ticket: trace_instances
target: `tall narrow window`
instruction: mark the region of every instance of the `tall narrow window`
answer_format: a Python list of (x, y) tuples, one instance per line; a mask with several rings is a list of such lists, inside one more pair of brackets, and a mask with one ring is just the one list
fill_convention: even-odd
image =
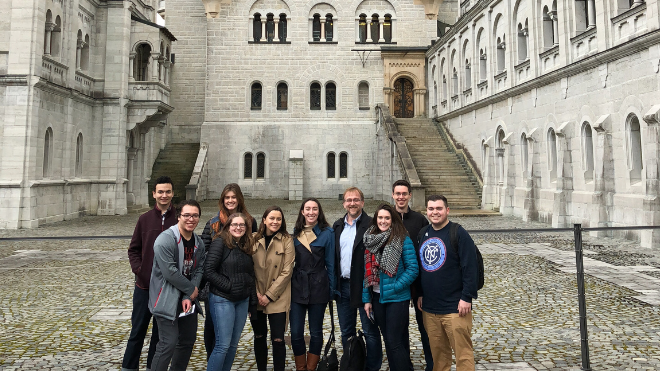
[(359, 19), (359, 26), (358, 24), (359, 32), (359, 39), (361, 43), (365, 43), (367, 39), (367, 24), (366, 15), (364, 14), (360, 14)]
[(282, 13), (279, 17), (278, 34), (280, 42), (286, 42), (287, 34), (287, 21), (286, 14)]
[(280, 110), (287, 110), (288, 108), (288, 87), (286, 83), (280, 83), (277, 87), (277, 109)]
[(384, 19), (383, 30), (383, 38), (385, 41), (385, 43), (391, 43), (392, 41), (392, 18), (390, 14), (386, 14)]
[(527, 138), (525, 133), (524, 132), (521, 136), (520, 141), (521, 147), (520, 145), (521, 151), (521, 158), (522, 176), (524, 180), (527, 176), (528, 166), (528, 143)]
[(589, 181), (593, 180), (594, 166), (593, 144), (592, 131), (591, 126), (585, 122), (582, 129), (582, 133), (583, 165), (584, 175), (585, 181)]
[(348, 176), (348, 156), (346, 152), (342, 152), (341, 154), (340, 152), (339, 165), (339, 175), (340, 179), (349, 177)]
[(134, 77), (136, 81), (148, 81), (148, 73), (149, 61), (151, 54), (151, 45), (144, 43), (139, 45), (136, 49), (136, 54), (134, 62)]
[(259, 179), (263, 179), (265, 176), (265, 154), (261, 152), (257, 154), (257, 159), (256, 178)]
[(456, 68), (453, 69), (452, 80), (452, 96), (458, 95), (459, 93), (458, 74), (456, 70)]
[(319, 83), (312, 83), (310, 87), (310, 109), (313, 110), (320, 110), (321, 108), (321, 87)]
[(480, 81), (486, 81), (487, 79), (487, 59), (486, 54), (484, 49), (481, 49), (480, 52), (479, 64), (480, 70)]
[(258, 12), (254, 14), (253, 27), (253, 41), (255, 42), (259, 42), (262, 36), (262, 33), (261, 16)]
[(244, 172), (244, 179), (252, 179), (252, 163), (253, 157), (252, 153), (248, 152), (249, 153), (245, 153), (244, 158), (243, 170)]
[(327, 155), (327, 178), (332, 179), (336, 178), (335, 168), (335, 164), (336, 158), (335, 153), (331, 152), (330, 151)]
[(588, 15), (587, 4), (588, 0), (575, 0), (575, 13), (576, 31), (580, 32), (586, 30), (589, 24)]
[(50, 54), (54, 57), (59, 57), (61, 52), (61, 46), (62, 24), (61, 17), (57, 15), (55, 22), (53, 30), (51, 33), (51, 47)]
[(526, 60), (527, 58), (527, 48), (526, 35), (527, 31), (520, 22), (518, 25), (518, 61), (521, 62)]
[(370, 105), (369, 100), (369, 86), (367, 82), (362, 82), (359, 84), (358, 91), (358, 98), (359, 108), (362, 109), (369, 109)]
[(312, 24), (313, 41), (320, 41), (321, 37), (321, 28), (320, 15), (318, 14), (314, 14)]
[(51, 176), (52, 168), (53, 146), (53, 132), (51, 128), (47, 128), (45, 136), (44, 148), (43, 169), (43, 178), (47, 178)]
[(542, 13), (543, 25), (543, 45), (545, 49), (553, 48), (554, 44), (554, 35), (552, 15), (550, 11), (547, 6), (545, 6)]
[(81, 57), (80, 66), (83, 71), (87, 71), (89, 70), (90, 48), (90, 40), (89, 35), (85, 35), (83, 47), (81, 51)]
[(267, 42), (273, 42), (275, 35), (275, 30), (274, 15), (271, 13), (267, 14), (266, 28)]
[(53, 22), (52, 15), (52, 11), (49, 9), (46, 14), (46, 18), (44, 38), (44, 54), (46, 55), (50, 55), (51, 53), (51, 42), (52, 32), (54, 28), (55, 24)]
[(642, 156), (641, 131), (639, 121), (636, 115), (631, 115), (628, 119), (627, 128), (628, 162), (628, 166), (630, 173), (631, 182), (636, 182), (641, 181), (641, 171), (643, 167)]
[(550, 175), (550, 180), (553, 182), (557, 180), (557, 150), (556, 135), (554, 129), (549, 129), (547, 137), (547, 152), (548, 168)]
[(379, 42), (380, 36), (380, 29), (379, 18), (378, 14), (373, 14), (371, 19), (370, 26), (371, 36), (371, 40), (375, 43)]
[(326, 109), (329, 110), (335, 110), (336, 108), (336, 87), (334, 83), (327, 83), (325, 87)]
[(81, 177), (82, 175), (83, 161), (83, 137), (82, 133), (79, 133), (77, 137), (76, 146), (75, 169), (75, 177)]
[(505, 51), (506, 45), (504, 37), (502, 38), (498, 37), (497, 40), (497, 69), (498, 73), (503, 72), (505, 69)]
[(333, 18), (332, 14), (327, 14), (326, 16), (325, 29), (325, 37), (327, 42), (329, 42), (333, 41), (333, 36), (334, 32), (333, 25)]
[(471, 89), (471, 77), (472, 79), (471, 70), (471, 65), (468, 59), (465, 62), (465, 89)]
[(262, 87), (260, 83), (253, 83), (251, 89), (251, 109), (254, 110), (261, 110), (262, 106)]
[(448, 94), (447, 79), (445, 75), (443, 75), (442, 82), (442, 97), (443, 101), (446, 100), (447, 100)]

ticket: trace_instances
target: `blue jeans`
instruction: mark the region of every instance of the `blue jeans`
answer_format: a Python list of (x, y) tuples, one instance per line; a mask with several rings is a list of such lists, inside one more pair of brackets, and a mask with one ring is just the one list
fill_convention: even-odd
[[(344, 350), (348, 349), (348, 339), (356, 334), (357, 315), (356, 308), (352, 308), (350, 304), (350, 287), (349, 280), (340, 278), (339, 286), (341, 298), (337, 299), (338, 316), (342, 339), (342, 345)], [(367, 316), (362, 305), (359, 310), (362, 327), (365, 337), (367, 355), (366, 364), (366, 371), (376, 371), (380, 370), (382, 363), (382, 346), (380, 334), (378, 328)]]
[(317, 355), (321, 355), (323, 344), (323, 321), (327, 303), (317, 304), (301, 304), (292, 302), (290, 312), (291, 345), (295, 356), (306, 355), (306, 346), (304, 336), (305, 317), (309, 312), (309, 320), (310, 338), (309, 353)]
[(230, 301), (222, 297), (209, 293), (209, 304), (210, 314), (212, 318), (216, 337), (215, 340), (215, 346), (208, 360), (207, 371), (230, 371), (237, 350), (237, 346), (241, 336), (247, 317), (249, 302), (249, 298), (235, 302)]

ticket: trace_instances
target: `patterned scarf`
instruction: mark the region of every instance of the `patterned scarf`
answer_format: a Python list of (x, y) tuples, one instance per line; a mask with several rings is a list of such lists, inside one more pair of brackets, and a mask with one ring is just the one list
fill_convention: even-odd
[(379, 277), (378, 273), (379, 269), (392, 278), (396, 274), (402, 254), (403, 246), (403, 239), (394, 239), (387, 243), (391, 233), (390, 229), (384, 232), (380, 232), (376, 234), (371, 233), (375, 229), (372, 225), (365, 233), (363, 239), (365, 247), (365, 286), (367, 287), (379, 284)]

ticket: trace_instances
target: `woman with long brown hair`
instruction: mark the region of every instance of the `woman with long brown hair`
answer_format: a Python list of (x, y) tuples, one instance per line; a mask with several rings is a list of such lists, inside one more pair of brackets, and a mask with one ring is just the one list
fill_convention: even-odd
[(286, 360), (286, 347), (284, 341), (284, 335), (286, 330), (287, 316), (291, 302), (291, 277), (295, 256), (294, 251), (293, 240), (287, 231), (283, 211), (279, 206), (271, 206), (265, 210), (258, 231), (254, 236), (253, 260), (255, 271), (258, 306), (256, 315), (250, 317), (251, 322), (254, 333), (254, 348), (258, 371), (267, 371), (268, 352), (266, 336), (268, 332), (267, 321), (270, 327), (274, 371), (284, 371)]
[(257, 295), (256, 297), (254, 264), (252, 259), (253, 245), (251, 234), (245, 232), (248, 225), (247, 217), (240, 213), (234, 213), (229, 216), (221, 231), (211, 243), (204, 266), (204, 277), (210, 282), (208, 300), (210, 310), (206, 315), (213, 318), (215, 337), (215, 345), (208, 360), (207, 371), (230, 371), (236, 352), (238, 343), (249, 312), (256, 316)]
[(408, 308), (411, 298), (411, 286), (418, 274), (418, 265), (414, 247), (401, 218), (394, 208), (388, 204), (382, 204), (376, 210), (371, 225), (364, 234), (363, 241), (365, 248), (365, 272), (362, 297), (366, 314), (378, 327), (383, 337), (389, 365), (391, 371), (413, 371), (410, 355), (409, 336), (409, 315)]

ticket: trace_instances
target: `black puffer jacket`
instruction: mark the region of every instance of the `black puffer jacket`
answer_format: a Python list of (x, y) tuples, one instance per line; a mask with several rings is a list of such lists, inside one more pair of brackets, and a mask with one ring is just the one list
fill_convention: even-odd
[(215, 295), (222, 297), (233, 302), (239, 301), (249, 297), (250, 299), (250, 308), (256, 309), (257, 301), (255, 279), (255, 275), (252, 257), (244, 252), (237, 246), (231, 249), (226, 246), (221, 238), (216, 238), (211, 244), (207, 254), (204, 266), (204, 276), (210, 284), (209, 291)]

